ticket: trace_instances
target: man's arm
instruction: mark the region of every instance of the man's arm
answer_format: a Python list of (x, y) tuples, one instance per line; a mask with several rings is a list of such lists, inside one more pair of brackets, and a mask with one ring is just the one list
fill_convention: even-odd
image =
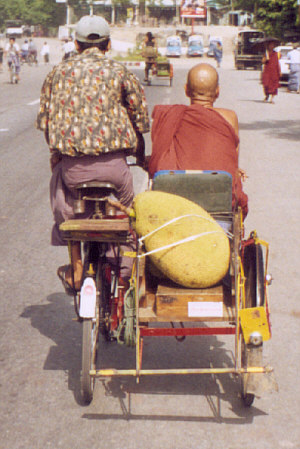
[(144, 133), (149, 132), (150, 128), (150, 124), (149, 120), (148, 109), (145, 96), (144, 91), (139, 81), (135, 75), (126, 69), (124, 84), (123, 85), (125, 106), (127, 110), (128, 115), (135, 130), (140, 133)]
[(40, 104), (39, 110), (36, 121), (36, 125), (37, 129), (44, 131), (45, 138), (48, 144), (49, 144), (48, 122), (49, 120), (49, 109), (51, 96), (52, 86), (52, 80), (55, 72), (54, 68), (48, 75), (45, 80), (41, 89)]
[(145, 143), (143, 135), (138, 131), (136, 131), (137, 139), (137, 143), (135, 155), (136, 155), (136, 161), (137, 165), (145, 169)]
[[(40, 106), (36, 122), (36, 127), (44, 132), (45, 140), (49, 146), (49, 130), (48, 126), (49, 116), (49, 109), (51, 96), (52, 86), (52, 82), (55, 71), (55, 67), (48, 75), (45, 80), (42, 87), (41, 91), (40, 102)], [(52, 171), (61, 159), (61, 154), (55, 149), (50, 149), (50, 166)]]
[(135, 152), (137, 164), (143, 168), (145, 168), (145, 143), (142, 134), (150, 131), (150, 126), (147, 103), (143, 89), (135, 75), (128, 71), (124, 85), (124, 95), (125, 103), (128, 115), (136, 133), (137, 142)]

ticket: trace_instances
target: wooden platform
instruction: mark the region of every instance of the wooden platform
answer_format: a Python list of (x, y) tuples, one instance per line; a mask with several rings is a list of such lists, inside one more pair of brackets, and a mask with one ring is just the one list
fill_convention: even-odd
[(235, 321), (235, 309), (232, 296), (230, 291), (222, 285), (220, 285), (206, 289), (190, 289), (164, 284), (159, 284), (155, 290), (146, 292), (142, 295), (140, 300), (139, 317), (140, 321), (149, 322), (157, 321), (162, 322), (177, 322), (220, 321)]
[(60, 230), (62, 233), (64, 239), (69, 240), (91, 241), (108, 242), (126, 242), (128, 236), (129, 226), (129, 217), (124, 218), (108, 219), (74, 219), (63, 222), (60, 226)]

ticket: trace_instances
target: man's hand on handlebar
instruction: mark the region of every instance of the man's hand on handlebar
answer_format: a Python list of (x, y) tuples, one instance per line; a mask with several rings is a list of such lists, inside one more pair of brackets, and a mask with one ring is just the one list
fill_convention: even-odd
[(50, 164), (51, 170), (53, 173), (53, 171), (56, 166), (60, 161), (61, 159), (61, 155), (57, 152), (53, 152), (52, 154), (51, 152), (50, 159)]
[(135, 152), (136, 160), (136, 164), (142, 168), (144, 169), (145, 161), (145, 143), (143, 135), (140, 132), (136, 131), (137, 140), (136, 153)]
[(144, 169), (147, 173), (149, 169), (149, 165), (150, 157), (152, 156), (145, 156), (143, 169)]
[(248, 177), (248, 176), (245, 171), (246, 170), (244, 170), (240, 168), (238, 170), (238, 174), (242, 181), (243, 182), (245, 182)]

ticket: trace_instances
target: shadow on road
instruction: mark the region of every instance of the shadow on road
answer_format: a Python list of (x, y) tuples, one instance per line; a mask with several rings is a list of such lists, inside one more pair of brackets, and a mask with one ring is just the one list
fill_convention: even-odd
[[(117, 399), (119, 403), (120, 413), (85, 413), (82, 418), (94, 420), (145, 420), (156, 421), (211, 422), (241, 424), (251, 423), (255, 417), (266, 414), (256, 407), (248, 408), (243, 407), (239, 396), (240, 386), (239, 379), (232, 375), (217, 375), (148, 376), (141, 377), (139, 385), (133, 377), (109, 378), (101, 381), (97, 380), (94, 396), (96, 405), (98, 395)], [(21, 316), (30, 319), (32, 326), (56, 344), (50, 348), (44, 364), (44, 370), (64, 370), (68, 376), (68, 389), (73, 391), (76, 402), (81, 406), (80, 389), (81, 349), (81, 325), (73, 320), (75, 315), (71, 298), (62, 293), (56, 293), (47, 297), (47, 304), (29, 306), (25, 308)], [(149, 338), (144, 341), (143, 369), (183, 368), (232, 367), (233, 361), (232, 352), (226, 348), (225, 343), (214, 336), (205, 337), (190, 337), (181, 343), (172, 338)], [(99, 346), (97, 367), (106, 368), (129, 369), (135, 368), (135, 350), (119, 345), (115, 342), (108, 342), (101, 338)], [(137, 414), (132, 410), (131, 401), (139, 395), (147, 395), (150, 401), (151, 395), (178, 397), (178, 405), (175, 410), (170, 406), (170, 413), (165, 414), (154, 411), (149, 414)], [(184, 396), (201, 397), (206, 399), (210, 412), (210, 416), (186, 416), (180, 413), (181, 398)], [(234, 417), (222, 417), (222, 406), (226, 402), (230, 404), (231, 413)]]
[(65, 371), (68, 375), (68, 386), (69, 390), (73, 391), (75, 399), (79, 404), (81, 403), (80, 394), (81, 347), (81, 327), (79, 323), (72, 321), (75, 317), (73, 302), (73, 298), (63, 293), (55, 293), (47, 297), (47, 304), (29, 306), (24, 309), (21, 317), (30, 319), (32, 327), (36, 328), (40, 333), (53, 341), (55, 345), (51, 347), (44, 363), (44, 370), (60, 370)]
[[(240, 123), (239, 126), (240, 130), (255, 131), (265, 130), (268, 134), (274, 138), (283, 139), (294, 141), (300, 141), (300, 129), (298, 120), (261, 120), (250, 123)], [(274, 107), (274, 105), (270, 105), (270, 107)], [(262, 101), (256, 101), (262, 103)], [(253, 102), (253, 100), (250, 101)]]
[[(211, 422), (242, 424), (251, 423), (256, 416), (266, 415), (264, 412), (255, 407), (249, 408), (244, 407), (239, 396), (240, 382), (238, 378), (232, 375), (221, 375), (144, 376), (142, 376), (138, 385), (133, 377), (114, 378), (99, 381), (99, 392), (95, 391), (95, 403), (97, 408), (97, 395), (114, 398), (118, 400), (121, 413), (85, 413), (82, 418), (94, 420), (143, 420), (156, 421)], [(225, 343), (214, 336), (190, 337), (181, 343), (172, 338), (144, 338), (143, 363), (143, 369), (161, 369), (223, 367), (233, 367), (233, 355)], [(101, 368), (129, 369), (135, 367), (135, 351), (113, 343), (102, 342), (100, 345), (98, 361)], [(170, 413), (156, 412), (159, 405), (155, 406), (151, 414), (137, 413), (132, 406), (132, 397), (135, 402), (138, 395), (146, 402), (153, 404), (153, 395), (160, 396), (157, 404), (164, 402), (161, 397), (177, 397), (175, 410), (170, 404)], [(180, 413), (181, 403), (185, 401), (184, 396), (199, 398), (199, 404), (205, 399), (209, 408), (209, 416), (197, 416), (197, 408), (195, 416), (187, 416)], [(234, 416), (229, 418), (222, 416), (222, 408), (225, 403), (229, 403), (231, 412)], [(191, 413), (195, 412), (195, 408), (191, 405)]]
[[(144, 378), (137, 385), (134, 378), (125, 379), (114, 378), (107, 382), (102, 379), (102, 388), (105, 392), (105, 396), (117, 398), (119, 402), (120, 413), (86, 413), (82, 415), (83, 419), (104, 421), (106, 420), (133, 421), (200, 422), (214, 422), (222, 424), (247, 424), (252, 423), (255, 417), (267, 415), (256, 407), (246, 408), (241, 405), (241, 400), (238, 396), (237, 392), (238, 388), (235, 381), (228, 376), (219, 377), (213, 376), (186, 376), (177, 377), (171, 376)], [(153, 405), (150, 395), (169, 396), (178, 396), (175, 409), (170, 403), (169, 409), (170, 413), (157, 412), (159, 405), (154, 408), (153, 412), (147, 414), (134, 412), (132, 405), (132, 398), (139, 394), (146, 395)], [(195, 409), (194, 402), (187, 414), (181, 414), (179, 409), (186, 409), (181, 404), (186, 401), (182, 397), (186, 395), (199, 397), (199, 409)], [(204, 397), (209, 407), (209, 416), (201, 416), (201, 404), (203, 404), (201, 397)], [(231, 417), (222, 416), (222, 407), (226, 401), (230, 403)], [(143, 399), (147, 404), (147, 398)], [(161, 405), (161, 400), (157, 402)]]

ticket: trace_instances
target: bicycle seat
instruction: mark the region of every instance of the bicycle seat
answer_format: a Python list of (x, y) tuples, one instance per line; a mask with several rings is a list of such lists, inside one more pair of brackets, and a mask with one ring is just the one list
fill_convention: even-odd
[[(100, 208), (101, 210), (100, 202), (106, 202), (108, 196), (109, 197), (111, 193), (116, 193), (117, 189), (115, 185), (109, 182), (89, 181), (87, 182), (81, 183), (76, 186), (75, 189), (77, 193), (77, 198), (74, 202), (73, 209), (76, 214), (81, 214), (85, 212), (85, 201), (95, 202), (95, 217), (101, 217)], [(106, 205), (106, 213), (109, 215), (115, 215), (115, 209), (108, 205)]]
[(87, 182), (81, 183), (77, 185), (76, 185), (75, 189), (77, 190), (90, 189), (98, 189), (110, 191), (116, 191), (117, 189), (115, 185), (109, 182), (89, 181)]

